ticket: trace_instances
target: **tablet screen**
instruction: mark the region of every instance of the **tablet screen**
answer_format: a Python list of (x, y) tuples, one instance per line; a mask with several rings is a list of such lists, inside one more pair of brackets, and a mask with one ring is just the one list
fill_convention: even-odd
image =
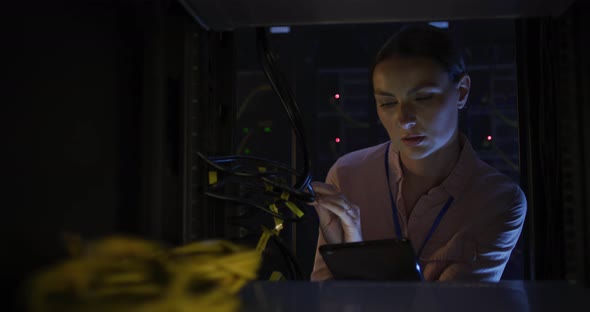
[(334, 278), (338, 280), (366, 280), (389, 281), (418, 281), (423, 280), (419, 267), (415, 259), (415, 253), (409, 240), (405, 239), (400, 240), (396, 239), (366, 241), (354, 243), (332, 244), (324, 245), (320, 246), (319, 250)]

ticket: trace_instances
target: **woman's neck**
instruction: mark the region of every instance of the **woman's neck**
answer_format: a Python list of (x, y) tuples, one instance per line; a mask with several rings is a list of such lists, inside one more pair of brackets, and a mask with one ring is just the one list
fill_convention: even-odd
[(404, 179), (409, 184), (415, 187), (424, 188), (424, 193), (439, 185), (449, 176), (459, 159), (461, 147), (458, 133), (455, 134), (448, 144), (432, 154), (422, 159), (411, 159), (405, 158), (403, 154), (400, 155), (401, 162), (404, 173)]

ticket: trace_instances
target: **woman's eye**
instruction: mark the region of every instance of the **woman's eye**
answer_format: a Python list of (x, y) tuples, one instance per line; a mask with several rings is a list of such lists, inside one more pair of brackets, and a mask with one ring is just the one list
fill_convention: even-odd
[(433, 96), (433, 94), (425, 94), (421, 95), (417, 95), (415, 99), (419, 101), (422, 101), (431, 99)]
[(393, 106), (397, 104), (397, 102), (388, 102), (384, 103), (381, 103), (380, 106), (383, 107), (389, 107)]

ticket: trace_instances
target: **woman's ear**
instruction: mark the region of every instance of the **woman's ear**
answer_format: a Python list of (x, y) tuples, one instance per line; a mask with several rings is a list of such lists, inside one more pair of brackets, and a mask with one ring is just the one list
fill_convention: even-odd
[(463, 109), (466, 105), (469, 94), (471, 82), (471, 80), (468, 74), (465, 74), (461, 79), (458, 84), (457, 87), (459, 92), (458, 105), (458, 109)]

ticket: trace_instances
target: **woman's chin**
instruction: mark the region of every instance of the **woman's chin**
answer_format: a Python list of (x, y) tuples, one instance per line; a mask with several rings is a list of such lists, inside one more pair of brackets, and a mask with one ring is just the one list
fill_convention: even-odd
[(406, 147), (401, 150), (402, 155), (403, 154), (404, 158), (414, 160), (420, 160), (425, 158), (432, 154), (430, 150), (424, 146), (417, 146), (413, 147)]

